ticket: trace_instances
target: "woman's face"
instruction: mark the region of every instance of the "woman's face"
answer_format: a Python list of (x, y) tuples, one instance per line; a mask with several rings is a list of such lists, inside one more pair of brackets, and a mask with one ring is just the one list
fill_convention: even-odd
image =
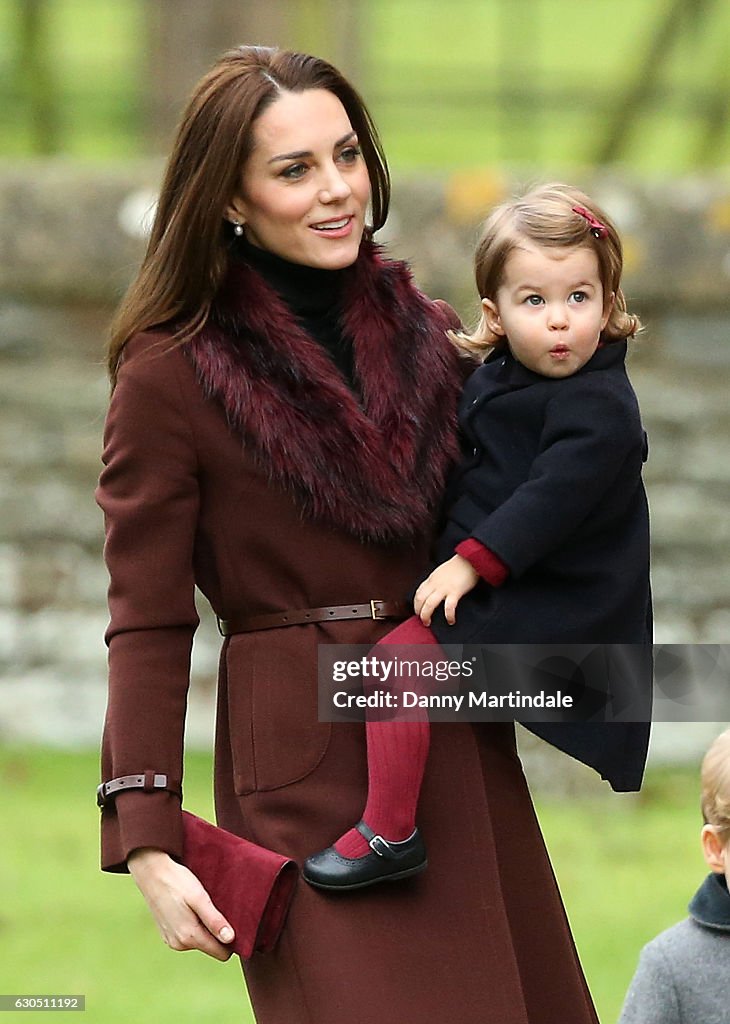
[(243, 223), (247, 237), (254, 244), (292, 262), (322, 269), (339, 269), (350, 265), (357, 259), (370, 193), (368, 172), (349, 118), (340, 100), (326, 89), (310, 89), (299, 93), (283, 92), (255, 121), (253, 150), (244, 168), (240, 193), (232, 201), (226, 213), (229, 220)]

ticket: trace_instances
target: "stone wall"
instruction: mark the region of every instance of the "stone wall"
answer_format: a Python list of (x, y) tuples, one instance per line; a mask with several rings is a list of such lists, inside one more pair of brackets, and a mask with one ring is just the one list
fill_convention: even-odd
[[(109, 312), (142, 252), (142, 218), (153, 200), (158, 168), (154, 163), (103, 174), (63, 163), (0, 170), (0, 674), (0, 741), (30, 738), (52, 743), (97, 743), (105, 696), (105, 573), (101, 563), (102, 523), (93, 499), (108, 390), (103, 363), (103, 340)], [(730, 186), (719, 181), (677, 182), (649, 189), (617, 178), (583, 183), (614, 213), (627, 241), (627, 295), (648, 326), (635, 348), (630, 368), (650, 437), (651, 454), (646, 473), (653, 523), (653, 571), (658, 641), (668, 643), (723, 643), (730, 638), (730, 461), (728, 457), (730, 361)], [(397, 254), (413, 254), (416, 276), (427, 292), (449, 298), (467, 320), (476, 308), (471, 292), (470, 255), (480, 213), (507, 191), (508, 184), (485, 173), (443, 181), (397, 181), (387, 242)], [(196, 645), (189, 741), (209, 742), (218, 636), (206, 615)], [(689, 748), (693, 750), (718, 728), (712, 723)], [(670, 734), (657, 730), (657, 751)], [(663, 745), (675, 748), (676, 735)]]

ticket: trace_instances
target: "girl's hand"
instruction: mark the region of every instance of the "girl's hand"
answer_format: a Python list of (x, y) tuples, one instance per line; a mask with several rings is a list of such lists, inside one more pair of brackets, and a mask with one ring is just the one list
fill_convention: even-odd
[(228, 960), (233, 951), (225, 944), (233, 940), (234, 932), (227, 920), (216, 908), (198, 879), (184, 866), (175, 862), (166, 852), (153, 848), (141, 848), (132, 852), (128, 859), (129, 870), (148, 904), (164, 941), (170, 948), (178, 951), (196, 949), (222, 961)]
[(416, 591), (414, 602), (414, 610), (425, 626), (430, 626), (432, 614), (440, 603), (444, 602), (444, 613), (447, 621), (451, 626), (456, 622), (456, 608), (461, 597), (475, 587), (480, 578), (478, 573), (468, 561), (459, 555), (454, 555), (452, 558), (438, 566), (421, 584)]

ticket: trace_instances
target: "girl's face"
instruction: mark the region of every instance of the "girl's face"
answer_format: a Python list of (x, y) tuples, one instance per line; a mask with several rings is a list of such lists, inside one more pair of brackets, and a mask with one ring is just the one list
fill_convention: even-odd
[(244, 168), (240, 193), (232, 201), (226, 214), (229, 220), (243, 223), (245, 232), (252, 243), (292, 262), (323, 269), (339, 269), (350, 265), (357, 259), (370, 193), (368, 172), (349, 118), (340, 100), (326, 89), (310, 89), (300, 93), (284, 92), (264, 111), (254, 125), (254, 148)]
[(505, 338), (515, 358), (528, 369), (550, 378), (567, 378), (583, 367), (594, 354), (598, 346), (601, 332), (607, 323), (614, 296), (604, 297), (596, 254), (591, 248), (579, 246), (568, 248), (546, 247), (522, 239), (507, 257), (502, 280), (494, 301), (485, 298), (482, 303), (487, 324), (495, 335)]

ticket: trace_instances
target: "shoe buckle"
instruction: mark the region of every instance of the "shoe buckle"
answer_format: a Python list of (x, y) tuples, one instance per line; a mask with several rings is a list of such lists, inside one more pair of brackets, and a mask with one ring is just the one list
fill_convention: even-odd
[(381, 836), (376, 834), (368, 842), (369, 847), (379, 856), (383, 857), (388, 855), (391, 851), (388, 842)]

